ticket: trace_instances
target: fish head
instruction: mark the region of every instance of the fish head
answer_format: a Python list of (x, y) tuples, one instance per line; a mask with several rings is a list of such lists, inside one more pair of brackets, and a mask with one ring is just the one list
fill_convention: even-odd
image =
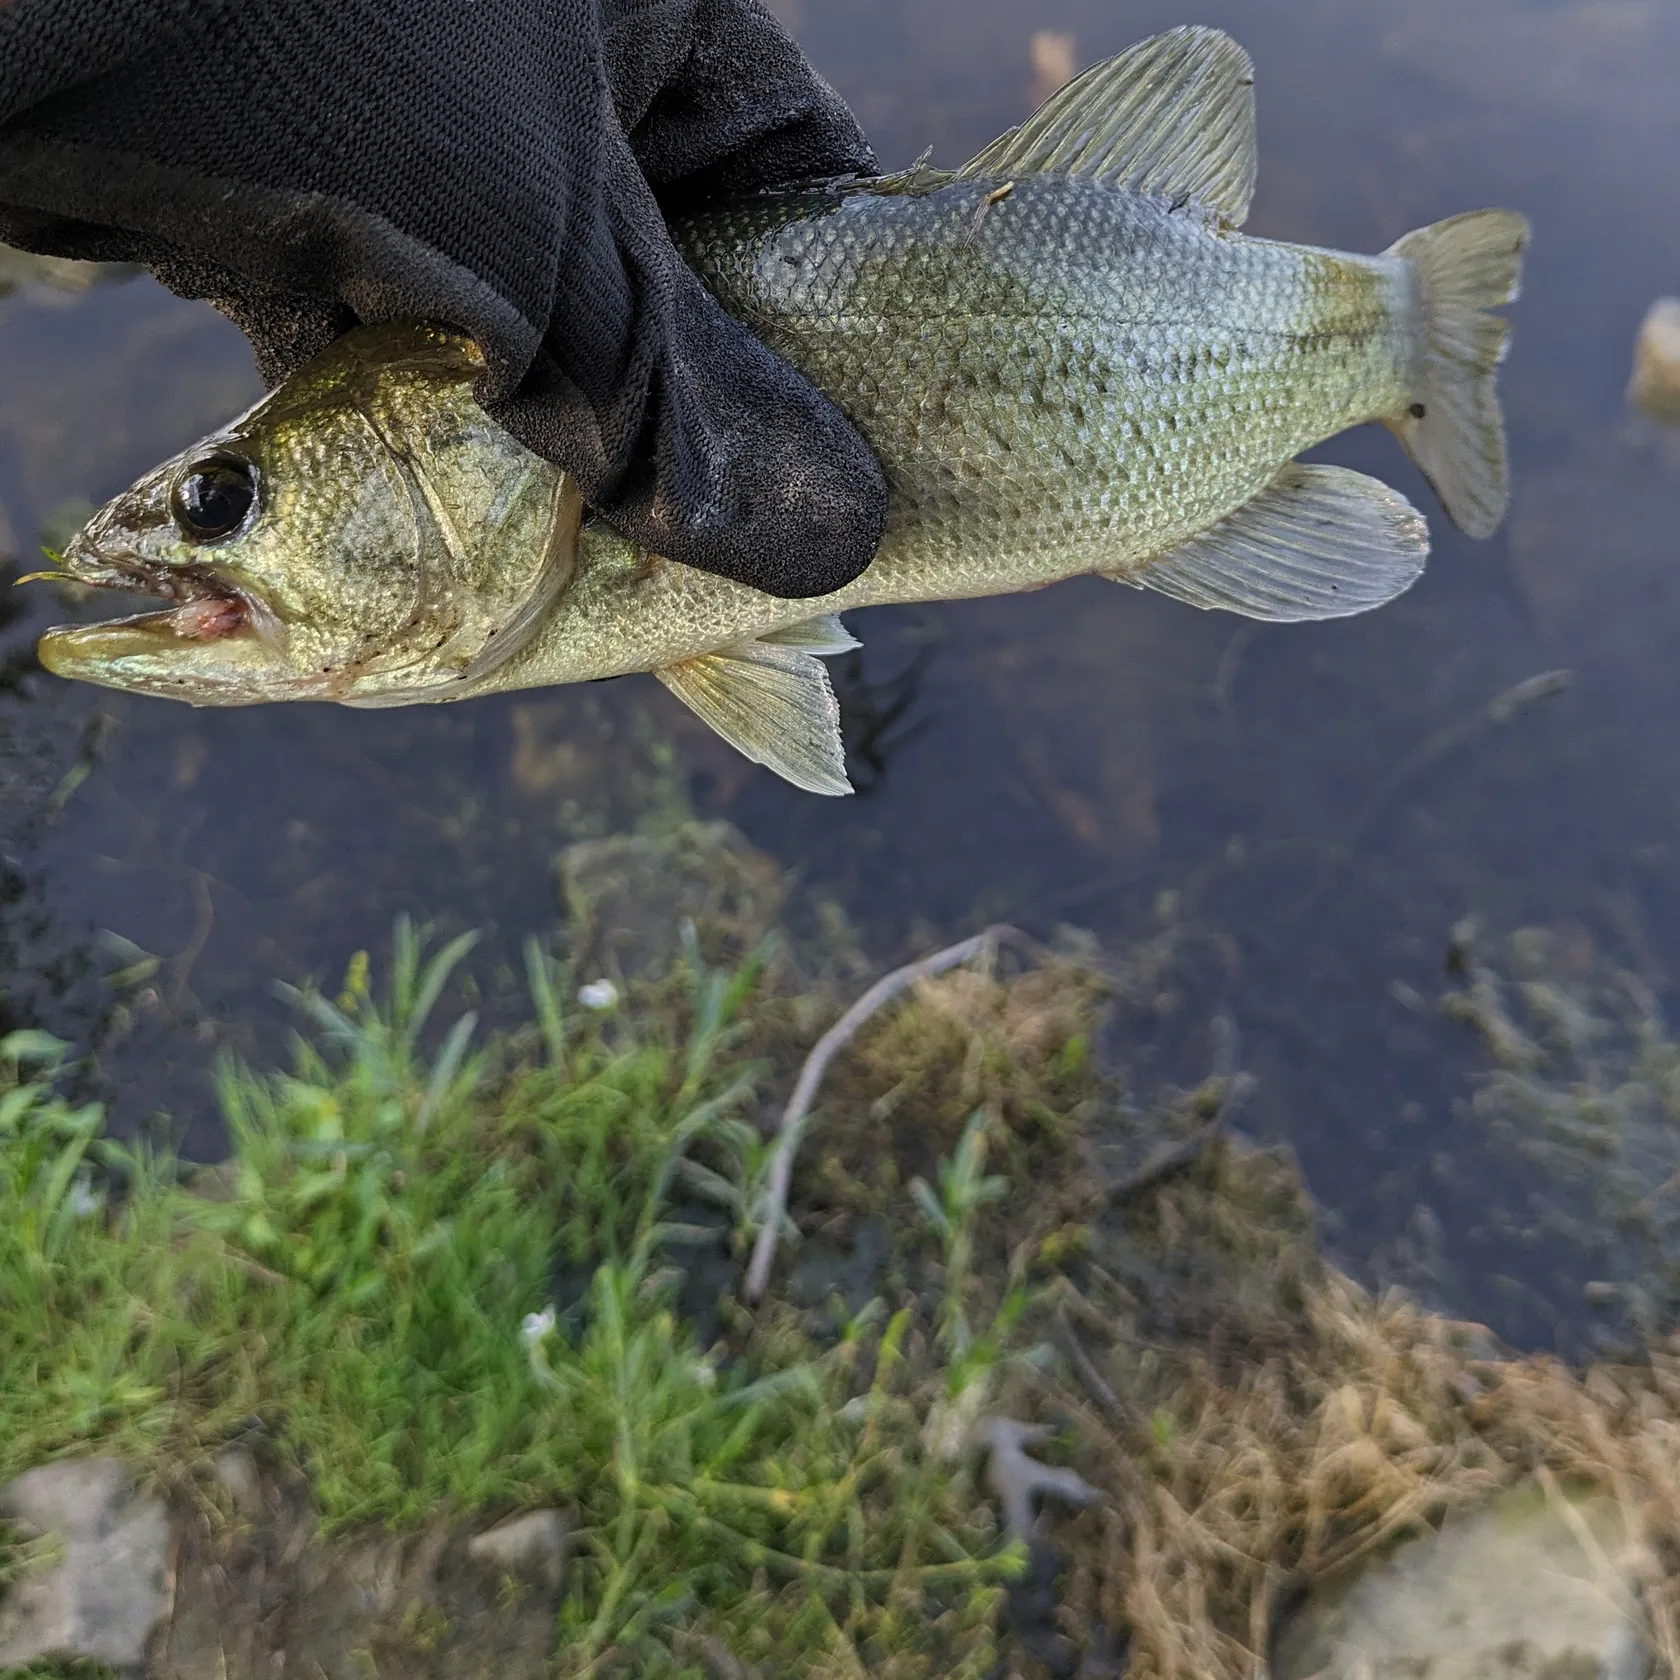
[(376, 705), (439, 697), (511, 654), (537, 614), (569, 581), (582, 509), (569, 479), (490, 422), (471, 396), (483, 360), (472, 342), (439, 327), (361, 326), (325, 350), (239, 419), (154, 469), (96, 513), (59, 557), (62, 575), (78, 583), (161, 598), (168, 606), (139, 616), (49, 631), (39, 644), (41, 662), (55, 674), (205, 706), (317, 699)]

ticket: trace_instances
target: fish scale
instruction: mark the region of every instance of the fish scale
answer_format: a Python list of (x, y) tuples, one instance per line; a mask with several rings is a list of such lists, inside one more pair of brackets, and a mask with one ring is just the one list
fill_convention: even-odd
[[(65, 571), (88, 582), (148, 588), (179, 603), (173, 612), (48, 634), (41, 660), (60, 673), (211, 705), (307, 697), (370, 706), (433, 703), (648, 670), (739, 749), (806, 789), (847, 792), (837, 706), (820, 659), (855, 643), (836, 615), (871, 605), (1009, 593), (1092, 572), (1194, 604), (1273, 620), (1328, 619), (1379, 607), (1416, 581), (1428, 551), (1427, 524), (1402, 496), (1366, 475), (1294, 458), (1347, 426), (1380, 419), (1397, 434), (1462, 529), (1488, 535), (1508, 499), (1503, 431), (1494, 383), (1528, 226), (1510, 211), (1477, 211), (1413, 232), (1376, 257), (1270, 242), (1240, 233), (1255, 175), (1251, 63), (1222, 32), (1186, 27), (1147, 41), (1086, 73), (954, 174), (929, 169), (766, 194), (673, 222), (673, 238), (719, 303), (830, 398), (872, 447), (889, 486), (885, 535), (870, 567), (834, 594), (792, 602), (649, 555), (583, 513), (569, 479), (490, 424), (470, 398), (482, 360), (469, 342), (434, 325), (359, 327), (230, 427), (156, 470), (102, 511), (65, 551)], [(189, 506), (244, 507), (239, 526), (203, 533), (180, 511), (183, 485)]]

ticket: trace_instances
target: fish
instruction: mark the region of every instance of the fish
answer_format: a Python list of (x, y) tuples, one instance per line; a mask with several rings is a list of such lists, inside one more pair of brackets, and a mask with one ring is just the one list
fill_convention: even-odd
[(471, 340), (437, 322), (378, 322), (353, 329), (230, 425), (149, 473), (97, 513), (60, 556), (65, 577), (164, 599), (164, 611), (47, 632), (38, 656), (56, 674), (206, 706), (307, 699), (368, 707), (429, 703), (648, 672), (751, 760), (816, 794), (849, 793), (837, 703), (822, 660), (859, 645), (840, 615), (873, 605), (1008, 594), (1088, 574), (1267, 622), (1334, 619), (1380, 607), (1418, 580), (1430, 548), (1427, 519), (1377, 478), (1296, 457), (1344, 429), (1378, 420), (1395, 433), (1457, 527), (1478, 538), (1494, 532), (1509, 500), (1505, 437), (1496, 386), (1530, 226), (1511, 210), (1476, 210), (1410, 233), (1375, 257), (1264, 240), (1241, 233), (1257, 176), (1252, 61), (1224, 32), (1190, 25), (1147, 40), (1087, 71), (962, 166), (800, 185), (694, 211), (669, 223), (679, 250), (723, 306), (834, 401), (875, 451), (889, 485), (887, 527), (875, 559), (851, 584), (821, 598), (779, 598), (643, 551), (583, 502), (570, 478), (491, 423), (472, 397), (483, 360)]

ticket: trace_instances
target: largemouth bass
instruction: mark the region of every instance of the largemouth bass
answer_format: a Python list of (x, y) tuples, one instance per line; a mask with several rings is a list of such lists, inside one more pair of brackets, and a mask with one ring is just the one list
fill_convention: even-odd
[(1089, 71), (964, 166), (771, 193), (673, 223), (680, 247), (721, 303), (832, 398), (876, 451), (890, 485), (888, 527), (876, 559), (854, 583), (822, 599), (787, 601), (644, 553), (588, 513), (566, 476), (489, 423), (471, 395), (480, 360), (472, 343), (434, 324), (367, 325), (346, 336), (228, 428), (153, 471), (95, 516), (62, 555), (62, 571), (83, 582), (167, 597), (170, 611), (46, 634), (39, 653), (50, 670), (124, 689), (217, 706), (292, 699), (395, 706), (650, 671), (742, 752), (813, 792), (848, 792), (836, 704), (820, 658), (856, 644), (837, 616), (852, 607), (1016, 592), (1088, 572), (1265, 620), (1331, 619), (1382, 605), (1416, 581), (1429, 548), (1426, 521), (1400, 494), (1366, 475), (1293, 457), (1342, 429), (1379, 419), (1396, 432), (1462, 530), (1490, 534), (1507, 505), (1505, 446), (1494, 381), (1509, 329), (1491, 310), (1515, 297), (1528, 224), (1510, 211), (1479, 211), (1409, 234), (1375, 257), (1243, 237), (1255, 166), (1251, 61), (1222, 32), (1187, 27), (1150, 40)]

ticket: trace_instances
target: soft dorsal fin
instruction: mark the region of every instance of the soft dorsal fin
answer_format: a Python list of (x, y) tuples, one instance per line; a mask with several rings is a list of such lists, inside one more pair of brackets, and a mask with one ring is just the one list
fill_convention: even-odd
[(1000, 137), (958, 171), (959, 178), (1008, 177), (1053, 173), (1085, 176), (1113, 186), (1207, 206), (1235, 227), (1245, 219), (1255, 183), (1256, 161), (1252, 64), (1246, 52), (1222, 30), (1187, 25), (1148, 39), (1077, 77), (1020, 126)]
[(1428, 527), (1422, 516), (1396, 491), (1367, 475), (1332, 465), (1291, 463), (1266, 490), (1206, 531), (1178, 547), (1125, 572), (1103, 574), (1138, 587), (1153, 589), (1197, 607), (1229, 610), (1257, 619), (1281, 622), (1328, 619), (1354, 615), (1383, 604), (1406, 590), (1421, 576), (1429, 549)]
[(838, 705), (820, 658), (800, 648), (766, 641), (750, 641), (654, 671), (658, 679), (712, 728), (748, 758), (767, 767), (799, 787), (819, 794), (842, 795), (852, 791), (846, 772)]

